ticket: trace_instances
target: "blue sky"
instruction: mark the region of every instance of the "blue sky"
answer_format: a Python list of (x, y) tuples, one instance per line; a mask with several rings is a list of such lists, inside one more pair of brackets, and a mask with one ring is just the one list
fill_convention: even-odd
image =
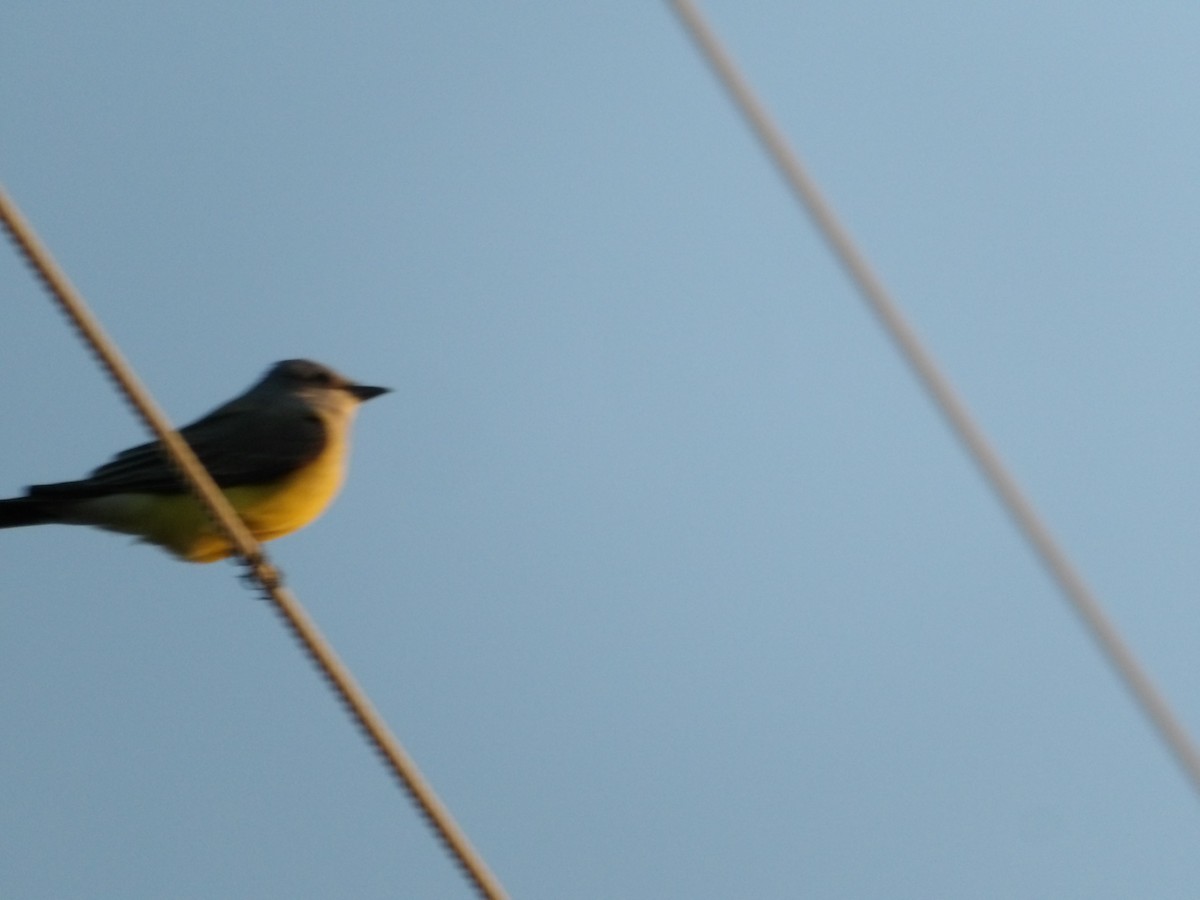
[[(325, 518), (269, 548), (289, 581), (514, 897), (1190, 898), (1200, 887), (1198, 800), (1003, 515), (789, 196), (664, 5), (648, 3), (153, 5), (16, 3), (0, 33), (0, 177), (173, 418), (182, 425), (243, 388), (275, 360), (307, 355), (395, 392), (362, 410), (348, 487)], [(1186, 4), (743, 4), (713, 0), (704, 7), (860, 242), (1186, 723), (1200, 731), (1195, 645), (1200, 628), (1200, 432), (1196, 425), (1200, 129), (1195, 126), (1200, 11)], [(467, 897), (467, 887), (267, 607), (237, 583), (232, 565), (188, 566), (114, 535), (52, 526), (0, 534), (0, 895), (25, 898)], [(81, 474), (144, 436), (13, 254), (2, 253), (4, 418), (0, 494)]]

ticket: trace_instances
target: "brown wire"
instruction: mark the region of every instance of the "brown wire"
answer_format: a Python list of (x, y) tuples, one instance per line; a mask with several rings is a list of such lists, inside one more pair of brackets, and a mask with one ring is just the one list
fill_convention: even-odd
[(233, 547), (247, 570), (246, 576), (258, 584), (376, 749), (479, 894), (490, 900), (500, 900), (508, 895), (416, 766), (364, 692), (296, 598), (282, 586), (278, 571), (269, 563), (259, 542), (255, 539), (186, 442), (179, 436), (76, 290), (5, 191), (0, 186), (0, 217), (11, 239), (121, 393), (164, 448), (186, 484)]

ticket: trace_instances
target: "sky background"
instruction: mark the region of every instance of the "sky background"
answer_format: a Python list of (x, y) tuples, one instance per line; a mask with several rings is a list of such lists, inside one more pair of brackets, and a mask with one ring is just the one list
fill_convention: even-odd
[[(296, 591), (514, 898), (1193, 898), (1200, 895), (1200, 803), (955, 443), (772, 170), (663, 3), (40, 3), (15, 0), (0, 27), (0, 177), (174, 421), (183, 425), (247, 386), (274, 360), (305, 355), (396, 391), (362, 409), (348, 486), (324, 519), (269, 548)], [(883, 277), (1190, 729), (1200, 733), (1199, 255), (1200, 207), (1200, 5), (1183, 3), (707, 3), (704, 8)], [(75, 527), (0, 533), (0, 896), (18, 898), (456, 898), (470, 890), (267, 605), (239, 584), (233, 565), (189, 566), (121, 537)], [(0, 494), (80, 475), (145, 436), (13, 253), (0, 252)]]

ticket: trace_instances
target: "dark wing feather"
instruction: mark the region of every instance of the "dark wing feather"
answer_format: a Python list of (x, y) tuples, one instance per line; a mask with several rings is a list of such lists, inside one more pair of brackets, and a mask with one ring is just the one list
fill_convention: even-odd
[[(316, 414), (298, 415), (294, 407), (281, 416), (258, 410), (248, 413), (235, 409), (219, 409), (181, 430), (182, 435), (219, 485), (225, 487), (267, 483), (280, 479), (315, 459), (327, 445), (325, 425)], [(115, 493), (176, 493), (182, 488), (180, 478), (169, 464), (157, 441), (126, 449), (83, 480), (30, 487), (29, 494), (37, 496), (95, 497)]]

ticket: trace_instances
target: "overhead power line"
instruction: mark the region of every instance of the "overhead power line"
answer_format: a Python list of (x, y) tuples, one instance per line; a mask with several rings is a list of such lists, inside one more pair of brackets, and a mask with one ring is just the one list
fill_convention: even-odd
[(479, 894), (489, 900), (500, 900), (508, 895), (445, 807), (344, 664), (296, 598), (282, 586), (281, 578), (255, 539), (185, 441), (179, 436), (78, 293), (4, 190), (0, 186), (0, 218), (16, 246), (121, 393), (165, 450), (186, 484), (234, 548), (248, 575), (269, 599), (428, 822)]
[(679, 19), (825, 241), (986, 480), (1101, 650), (1184, 770), (1194, 790), (1200, 793), (1200, 754), (1167, 701), (1152, 680), (1005, 464), (949, 381), (821, 193), (818, 186), (695, 4), (687, 0), (671, 0)]

